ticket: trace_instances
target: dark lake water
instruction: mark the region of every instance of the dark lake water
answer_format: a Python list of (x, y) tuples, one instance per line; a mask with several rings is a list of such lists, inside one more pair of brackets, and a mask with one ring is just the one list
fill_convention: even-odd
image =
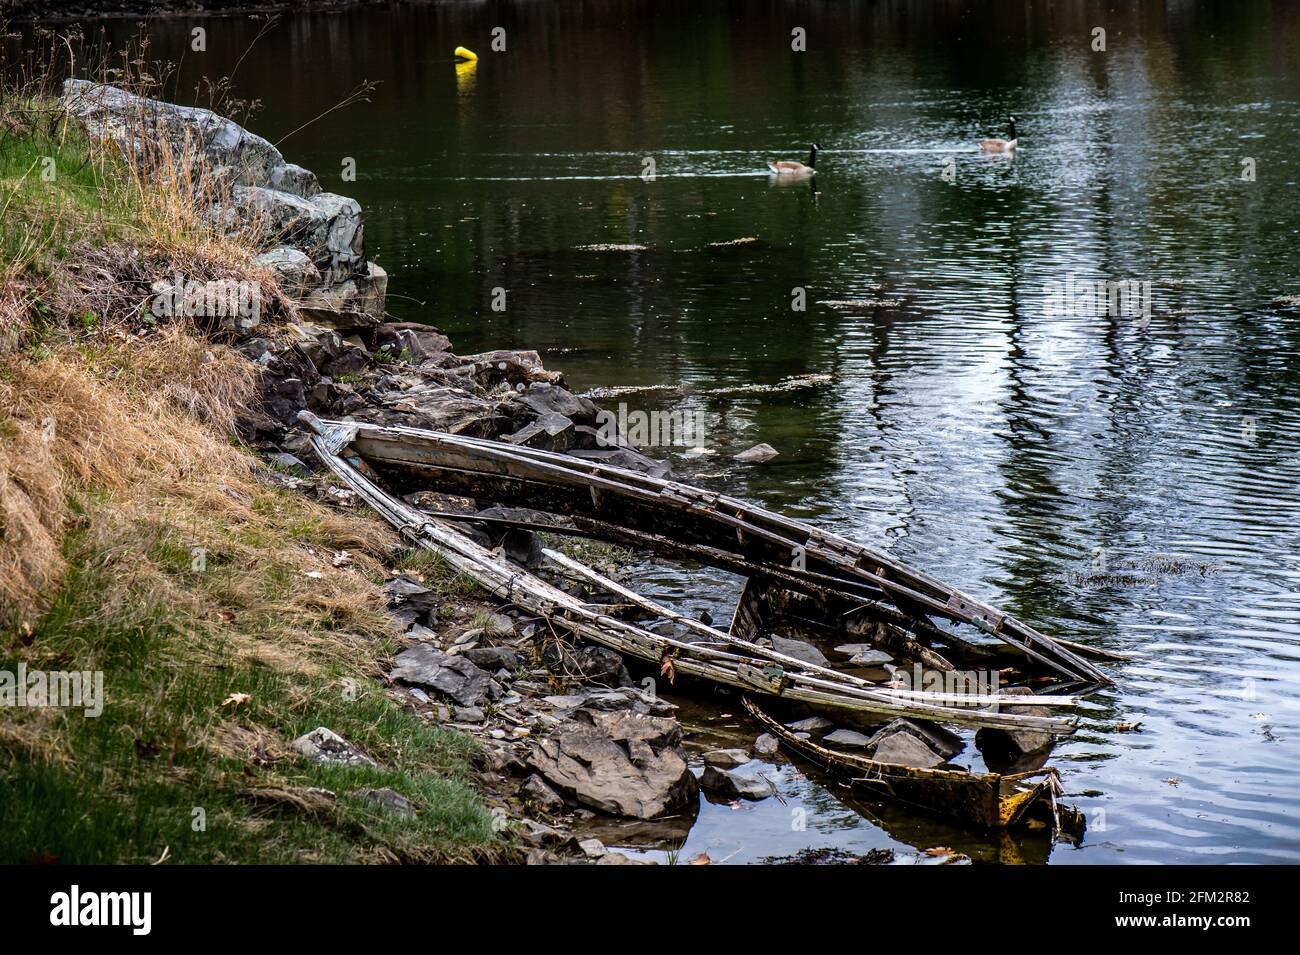
[[(520, 3), (470, 3), (285, 18), (240, 64), (235, 82), (263, 104), (250, 126), (276, 141), (367, 80), (381, 83), (368, 104), (329, 114), (279, 144), (289, 157), (365, 207), (368, 250), (392, 274), (392, 314), (437, 325), (465, 352), (491, 347), (534, 347), (577, 388), (657, 386), (617, 397), (632, 409), (687, 408), (703, 414), (709, 455), (678, 459), (679, 473), (876, 544), (1057, 634), (1134, 654), (1053, 758), (1091, 827), (1081, 848), (1055, 847), (1051, 863), (1300, 861), (1300, 313), (1271, 301), (1300, 293), (1300, 4), (1182, 2), (1126, 13), (1101, 3)], [(680, 852), (745, 862), (806, 847), (953, 846), (979, 859), (1043, 861), (1047, 845), (971, 836), (894, 807), (853, 803), (828, 782), (785, 762), (769, 770), (784, 797), (736, 809), (705, 803)], [(207, 54), (187, 53), (183, 75), (228, 73), (259, 29), (250, 19), (170, 20), (153, 25), (156, 56), (179, 60), (194, 25), (209, 29)], [(1149, 282), (1149, 316), (1090, 309), (1077, 295), (1082, 282)], [(643, 583), (692, 607), (723, 606), (728, 584), (644, 571)], [(805, 159), (811, 140), (823, 145), (815, 183), (778, 184), (766, 174), (766, 159)], [(688, 706), (686, 721), (723, 739), (753, 737), (740, 714)], [(1007, 114), (1017, 115), (1022, 148), (1013, 159), (980, 155), (975, 139), (1003, 135)], [(729, 454), (763, 441), (781, 457), (746, 469)], [(481, 54), (476, 68), (456, 68), (450, 52), (461, 43)], [(605, 837), (611, 844), (660, 845), (627, 829)], [(746, 387), (820, 375), (804, 387), (763, 391)], [(506, 52), (491, 52), (492, 28), (505, 28)], [(595, 244), (644, 246), (638, 251), (580, 251)], [(806, 29), (807, 52), (790, 50), (795, 27)], [(492, 311), (493, 288), (507, 289), (506, 312)], [(1108, 730), (1111, 721), (1142, 722), (1136, 734)], [(791, 827), (792, 807), (808, 810), (807, 829)], [(1090, 48), (1096, 26), (1106, 28), (1106, 51)], [(339, 179), (347, 158), (356, 161), (356, 182)], [(1053, 291), (1075, 283), (1065, 307)]]

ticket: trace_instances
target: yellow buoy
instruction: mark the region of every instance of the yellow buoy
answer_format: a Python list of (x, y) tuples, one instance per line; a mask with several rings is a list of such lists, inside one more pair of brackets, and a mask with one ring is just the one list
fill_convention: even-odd
[(459, 58), (469, 61), (476, 61), (478, 58), (474, 52), (462, 46), (458, 46), (454, 51), (454, 55)]

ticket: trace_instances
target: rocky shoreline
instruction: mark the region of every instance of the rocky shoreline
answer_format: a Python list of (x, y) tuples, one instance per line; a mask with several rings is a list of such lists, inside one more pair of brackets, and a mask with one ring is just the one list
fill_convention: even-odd
[[(205, 316), (205, 324), (258, 368), (258, 406), (239, 419), (240, 437), (268, 461), (271, 479), (334, 506), (356, 510), (360, 502), (321, 473), (297, 416), (304, 407), (323, 416), (441, 430), (563, 452), (664, 476), (669, 467), (624, 445), (607, 446), (593, 401), (569, 392), (560, 374), (546, 369), (536, 351), (501, 351), (457, 356), (449, 339), (430, 325), (384, 321), (387, 274), (366, 254), (362, 208), (352, 199), (323, 191), (312, 172), (287, 162), (272, 144), (216, 113), (144, 99), (108, 86), (69, 79), (62, 103), (94, 140), (112, 142), (129, 158), (146, 155), (139, 130), (153, 130), (221, 187), (209, 213), (215, 223), (233, 230), (257, 219), (274, 245), (251, 261), (254, 269), (269, 275), (291, 301), (297, 321), (267, 322), (256, 310)], [(618, 653), (558, 638), (544, 622), (432, 585), (417, 571), (407, 571), (383, 584), (384, 597), (405, 643), (387, 674), (390, 688), (409, 709), (477, 738), (483, 746), (482, 786), (530, 848), (529, 862), (586, 861), (617, 865), (629, 859), (571, 831), (599, 814), (640, 821), (695, 812), (699, 785), (687, 762), (673, 705), (637, 687)], [(765, 798), (769, 784), (732, 774), (748, 754), (731, 751), (712, 759), (703, 783), (726, 798)], [(295, 740), (295, 750), (309, 759), (347, 763), (370, 759), (326, 726)], [(501, 540), (477, 530), (483, 543), (515, 548), (525, 560), (541, 546), (531, 532), (509, 531)], [(475, 514), (477, 502), (430, 492), (409, 495), (416, 505)], [(164, 301), (187, 302), (186, 276), (154, 286)], [(402, 793), (376, 793), (375, 801), (397, 812), (413, 811)]]

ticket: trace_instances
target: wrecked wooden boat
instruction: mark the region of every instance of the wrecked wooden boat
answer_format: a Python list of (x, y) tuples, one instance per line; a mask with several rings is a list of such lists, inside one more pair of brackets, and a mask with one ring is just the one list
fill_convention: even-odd
[[(312, 445), (322, 462), (345, 484), (412, 543), (441, 555), (449, 565), (498, 597), (577, 636), (678, 673), (746, 691), (780, 697), (831, 710), (859, 712), (877, 718), (908, 717), (974, 727), (1027, 730), (1062, 735), (1075, 731), (1077, 718), (1037, 716), (998, 711), (1001, 703), (1065, 707), (1077, 706), (1076, 698), (1064, 696), (1007, 697), (926, 692), (879, 685), (863, 678), (795, 658), (676, 613), (635, 594), (567, 556), (549, 550), (548, 557), (557, 564), (676, 623), (698, 639), (691, 641), (654, 633), (611, 615), (606, 607), (580, 599), (467, 536), (448, 519), (433, 517), (385, 490), (362, 470), (370, 458), (353, 454), (357, 435), (376, 426), (350, 422), (326, 422), (304, 412), (301, 419), (313, 429)], [(447, 437), (431, 432), (418, 432), (433, 437)]]
[[(656, 666), (662, 674), (705, 680), (740, 692), (750, 715), (788, 748), (850, 779), (852, 784), (981, 828), (1005, 830), (1042, 805), (1050, 808), (1054, 832), (1064, 810), (1055, 800), (1061, 788), (1055, 770), (999, 774), (911, 766), (829, 749), (779, 724), (747, 698), (751, 694), (878, 723), (901, 718), (928, 723), (1062, 736), (1077, 729), (1077, 717), (1041, 715), (1045, 708), (1076, 708), (1078, 697), (1018, 690), (1021, 696), (957, 687), (931, 691), (878, 682), (782, 652), (765, 636), (783, 630), (841, 638), (848, 634), (933, 671), (953, 671), (949, 656), (989, 661), (997, 658), (931, 619), (970, 625), (1010, 646), (1026, 669), (1045, 669), (1078, 685), (1110, 680), (1081, 656), (1088, 648), (1052, 639), (897, 561), (846, 540), (726, 497), (605, 464), (489, 441), (411, 428), (319, 419), (303, 411), (315, 453), (334, 475), (415, 545), (436, 553), (492, 594), (545, 621), (552, 631), (591, 641)], [(541, 555), (555, 571), (676, 628), (674, 637), (650, 630), (615, 615), (611, 607), (563, 589), (507, 556), (504, 547), (487, 547), (464, 531), (466, 523), (603, 539), (740, 573), (746, 578), (730, 628), (725, 631), (659, 604), (557, 550), (541, 547)], [(434, 489), (484, 502), (530, 508), (529, 518), (422, 510), (388, 487), (414, 494)]]
[[(949, 625), (969, 625), (978, 638), (993, 637), (1022, 658), (1026, 668), (1084, 685), (1110, 684), (1110, 677), (1086, 658), (1109, 659), (1106, 653), (1044, 634), (889, 555), (830, 532), (723, 495), (599, 462), (512, 444), (406, 427), (320, 420), (304, 412), (329, 457), (346, 448), (388, 482), (411, 489), (435, 489), (501, 505), (529, 508), (565, 517), (565, 526), (548, 525), (545, 530), (582, 535), (709, 565), (747, 577), (752, 587), (749, 604), (763, 610), (753, 625), (768, 625), (778, 621), (834, 631), (834, 636), (861, 639), (944, 672), (956, 669), (950, 655), (989, 658), (989, 649), (955, 633)], [(458, 515), (438, 515), (444, 532)]]
[(924, 768), (876, 760), (867, 755), (836, 750), (818, 743), (775, 720), (746, 696), (741, 701), (749, 715), (788, 750), (814, 763), (858, 789), (933, 812), (977, 828), (992, 830), (1011, 828), (1033, 817), (1050, 824), (1054, 837), (1058, 830), (1074, 834), (1083, 824), (1081, 814), (1057, 801), (1061, 788), (1058, 772), (1052, 768), (1006, 774), (939, 768)]
[[(1077, 683), (1111, 682), (1100, 670), (1063, 645), (888, 556), (842, 538), (730, 498), (609, 465), (502, 443), (418, 429), (319, 419), (303, 411), (318, 456), (339, 478), (414, 542), (451, 557), (460, 570), (507, 599), (529, 598), (535, 612), (565, 617), (583, 637), (652, 662), (672, 657), (674, 668), (733, 686), (828, 706), (878, 707), (879, 715), (907, 715), (891, 709), (908, 705), (913, 716), (972, 726), (1009, 727), (1008, 720), (1056, 734), (1072, 732), (1075, 719), (998, 713), (998, 698), (891, 688), (764, 648), (753, 641), (757, 633), (777, 623), (832, 627), (835, 635), (857, 637), (940, 671), (956, 668), (932, 646), (938, 642), (957, 652), (987, 653), (932, 622), (930, 614), (976, 626)], [(749, 578), (730, 632), (717, 630), (642, 600), (640, 605), (703, 638), (691, 642), (655, 635), (597, 610), (479, 544), (456, 528), (454, 521), (483, 521), (478, 515), (426, 514), (385, 490), (361, 469), (403, 486), (466, 495), (479, 500), (534, 508), (564, 517), (567, 524), (547, 524), (541, 529), (604, 539), (720, 567)], [(590, 581), (625, 598), (636, 597), (589, 569), (568, 563)], [(1036, 704), (1067, 708), (1076, 702), (1068, 696), (1033, 697)]]

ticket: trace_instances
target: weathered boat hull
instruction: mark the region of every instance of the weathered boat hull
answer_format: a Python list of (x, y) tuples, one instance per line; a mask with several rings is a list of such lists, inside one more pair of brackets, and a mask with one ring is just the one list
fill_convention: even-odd
[(957, 770), (929, 769), (879, 762), (866, 756), (836, 751), (799, 736), (767, 714), (747, 697), (741, 700), (750, 715), (789, 750), (846, 779), (857, 788), (930, 811), (981, 829), (1005, 829), (1020, 823), (1033, 806), (1040, 805), (1050, 809), (1052, 788), (1056, 783), (1056, 771), (1051, 769), (1019, 774), (973, 773)]
[(1109, 676), (1075, 652), (1019, 621), (887, 555), (837, 535), (732, 498), (611, 466), (529, 448), (411, 428), (327, 421), (325, 427), (346, 430), (348, 442), (361, 458), (384, 473), (417, 486), (435, 484), (438, 488), (504, 504), (531, 507), (593, 521), (649, 544), (689, 541), (698, 558), (732, 570), (738, 566), (770, 575), (789, 588), (836, 600), (924, 640), (945, 637), (932, 618), (970, 625), (1019, 650), (1036, 665), (1069, 679), (1091, 683), (1111, 683)]
[[(443, 521), (432, 518), (387, 492), (342, 455), (357, 433), (352, 423), (322, 422), (307, 414), (304, 418), (316, 432), (311, 442), (322, 462), (412, 543), (443, 555), (453, 568), (468, 575), (488, 591), (528, 611), (561, 624), (576, 635), (624, 653), (660, 665), (669, 657), (674, 670), (727, 686), (795, 700), (815, 706), (866, 713), (885, 718), (911, 717), (976, 727), (1035, 730), (1060, 735), (1074, 732), (1078, 719), (1037, 716), (999, 711), (996, 698), (980, 697), (954, 701), (871, 684), (866, 680), (793, 658), (734, 637), (696, 621), (673, 615), (679, 622), (707, 638), (695, 644), (652, 633), (615, 617), (531, 574), (497, 552), (484, 547)], [(574, 561), (564, 561), (607, 586), (617, 586)], [(1074, 706), (1071, 698), (1039, 698), (1041, 705)]]

